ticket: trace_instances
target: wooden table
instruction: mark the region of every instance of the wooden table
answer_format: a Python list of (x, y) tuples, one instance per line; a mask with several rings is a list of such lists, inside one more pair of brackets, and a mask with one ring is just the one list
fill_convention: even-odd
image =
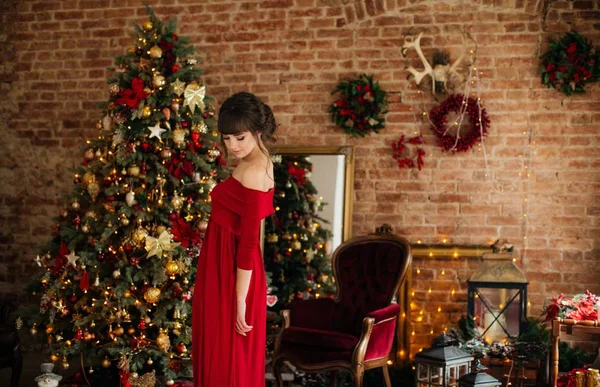
[(569, 319), (555, 318), (557, 319), (552, 320), (552, 341), (551, 386), (556, 387), (557, 384), (559, 365), (559, 344), (561, 332), (564, 331), (568, 334), (573, 334), (575, 332), (590, 334), (600, 334), (600, 322), (588, 320), (584, 321), (580, 321)]

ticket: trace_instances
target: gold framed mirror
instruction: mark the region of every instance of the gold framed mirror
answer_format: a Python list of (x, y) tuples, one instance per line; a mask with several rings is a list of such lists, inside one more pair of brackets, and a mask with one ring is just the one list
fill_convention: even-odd
[[(328, 250), (330, 254), (343, 242), (351, 238), (352, 234), (352, 215), (354, 196), (354, 146), (349, 145), (345, 146), (279, 146), (271, 154), (276, 163), (280, 158), (284, 161), (285, 156), (305, 157), (312, 165), (310, 180), (317, 190), (323, 202), (328, 204), (324, 207), (322, 216), (327, 222), (332, 235)], [(265, 239), (264, 220), (261, 229), (261, 242), (264, 246)]]

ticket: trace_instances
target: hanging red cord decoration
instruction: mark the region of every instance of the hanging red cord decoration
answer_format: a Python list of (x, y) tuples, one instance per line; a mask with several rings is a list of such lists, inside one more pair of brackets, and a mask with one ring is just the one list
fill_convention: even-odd
[[(438, 106), (432, 109), (430, 114), (431, 128), (438, 138), (438, 144), (444, 151), (461, 152), (465, 152), (469, 150), (488, 133), (490, 121), (486, 111), (480, 104), (480, 100), (470, 97), (466, 99), (462, 94), (452, 94)], [(458, 116), (457, 120), (454, 124), (458, 130), (456, 134), (450, 134), (447, 125), (448, 113), (455, 112)], [(465, 133), (460, 132), (460, 122), (464, 116), (468, 116), (471, 124), (469, 130)]]

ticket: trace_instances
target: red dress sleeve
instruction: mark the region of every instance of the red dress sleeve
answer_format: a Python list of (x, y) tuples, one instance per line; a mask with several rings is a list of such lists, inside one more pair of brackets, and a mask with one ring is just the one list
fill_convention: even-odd
[(266, 192), (247, 188), (231, 176), (228, 180), (234, 181), (225, 186), (220, 198), (229, 209), (239, 215), (239, 223), (236, 232), (239, 236), (239, 241), (237, 246), (236, 257), (237, 267), (244, 270), (253, 270), (254, 256), (259, 253), (259, 236), (261, 220), (274, 212), (273, 207), (273, 189)]

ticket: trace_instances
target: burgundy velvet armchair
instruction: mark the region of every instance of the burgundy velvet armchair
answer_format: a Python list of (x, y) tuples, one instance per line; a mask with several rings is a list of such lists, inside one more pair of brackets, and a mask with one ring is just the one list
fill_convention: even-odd
[(273, 371), (279, 387), (283, 386), (280, 371), (283, 362), (288, 362), (306, 372), (323, 372), (339, 370), (351, 371), (354, 387), (362, 386), (363, 375), (365, 370), (382, 367), (386, 386), (391, 387), (387, 361), (393, 343), (400, 307), (394, 302), (399, 288), (405, 277), (412, 258), (410, 246), (406, 239), (392, 234), (388, 228), (380, 228), (377, 234), (352, 239), (339, 246), (332, 257), (333, 272), (338, 289), (335, 299), (325, 298), (293, 302), (282, 312), (283, 328), (276, 341), (273, 363)]

